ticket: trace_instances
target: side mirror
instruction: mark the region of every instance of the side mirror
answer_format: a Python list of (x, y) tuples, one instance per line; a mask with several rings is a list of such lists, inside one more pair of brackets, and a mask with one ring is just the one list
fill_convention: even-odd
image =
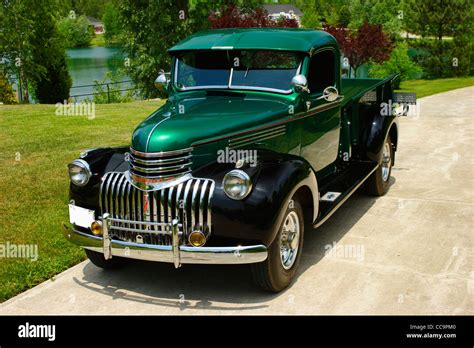
[(169, 79), (167, 79), (166, 74), (168, 74), (161, 70), (160, 69), (159, 74), (154, 83), (155, 85), (155, 87), (159, 88), (160, 86), (164, 86), (166, 89), (167, 84), (169, 83)]
[(324, 99), (329, 102), (332, 102), (343, 96), (340, 96), (338, 91), (336, 87), (332, 86), (331, 86), (324, 88), (322, 96), (316, 99)]
[(297, 75), (296, 75), (292, 78), (291, 83), (293, 86), (296, 92), (305, 92), (310, 93), (310, 91), (308, 88), (308, 83), (306, 77), (303, 75), (299, 74)]

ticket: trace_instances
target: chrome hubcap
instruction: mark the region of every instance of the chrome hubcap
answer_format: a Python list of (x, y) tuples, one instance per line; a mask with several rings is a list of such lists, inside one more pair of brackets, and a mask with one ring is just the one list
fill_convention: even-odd
[(300, 224), (298, 216), (295, 211), (289, 212), (284, 221), (281, 235), (280, 240), (280, 258), (283, 268), (287, 270), (291, 268), (295, 262), (297, 255), (299, 246), (300, 230)]
[(384, 145), (382, 157), (382, 177), (383, 181), (387, 181), (389, 179), (391, 164), (391, 152), (390, 145), (387, 141)]

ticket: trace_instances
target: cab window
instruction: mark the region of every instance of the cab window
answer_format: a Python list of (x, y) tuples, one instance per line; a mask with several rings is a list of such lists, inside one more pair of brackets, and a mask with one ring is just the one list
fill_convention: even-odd
[(335, 61), (334, 52), (331, 50), (326, 50), (315, 54), (311, 59), (309, 67), (308, 78), (308, 86), (310, 90), (311, 94), (321, 94), (326, 87), (335, 85)]

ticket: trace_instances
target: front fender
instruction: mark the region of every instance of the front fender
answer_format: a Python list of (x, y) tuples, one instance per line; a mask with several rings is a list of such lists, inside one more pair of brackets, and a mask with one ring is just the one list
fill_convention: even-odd
[(216, 163), (196, 172), (194, 176), (211, 178), (217, 183), (211, 203), (212, 207), (213, 227), (212, 235), (222, 237), (248, 241), (258, 241), (268, 246), (272, 243), (284, 218), (285, 208), (292, 197), (301, 187), (305, 186), (310, 190), (313, 207), (312, 222), (317, 218), (318, 188), (315, 174), (308, 162), (300, 157), (291, 155), (258, 151), (258, 165), (254, 168), (250, 167), (242, 168), (252, 177), (253, 187), (252, 192), (244, 200), (234, 200), (227, 197), (222, 188), (222, 181), (225, 174), (235, 166)]
[(87, 185), (80, 187), (70, 183), (70, 188), (69, 199), (74, 201), (76, 205), (89, 209), (99, 211), (99, 196), (101, 180), (102, 177), (105, 173), (113, 171), (125, 171), (128, 167), (128, 163), (124, 160), (124, 155), (129, 149), (129, 147), (117, 147), (115, 148), (100, 148), (89, 150), (81, 155), (81, 159), (85, 160), (89, 165), (92, 172), (92, 176)]

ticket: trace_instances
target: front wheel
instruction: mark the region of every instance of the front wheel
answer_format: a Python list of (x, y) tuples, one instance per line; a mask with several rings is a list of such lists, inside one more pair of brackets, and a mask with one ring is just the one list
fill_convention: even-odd
[(294, 276), (301, 257), (304, 233), (304, 219), (302, 205), (295, 199), (291, 199), (285, 212), (285, 216), (275, 239), (268, 250), (268, 258), (263, 262), (252, 265), (252, 273), (255, 283), (260, 287), (265, 290), (273, 292), (279, 292), (288, 286), (291, 282)]

